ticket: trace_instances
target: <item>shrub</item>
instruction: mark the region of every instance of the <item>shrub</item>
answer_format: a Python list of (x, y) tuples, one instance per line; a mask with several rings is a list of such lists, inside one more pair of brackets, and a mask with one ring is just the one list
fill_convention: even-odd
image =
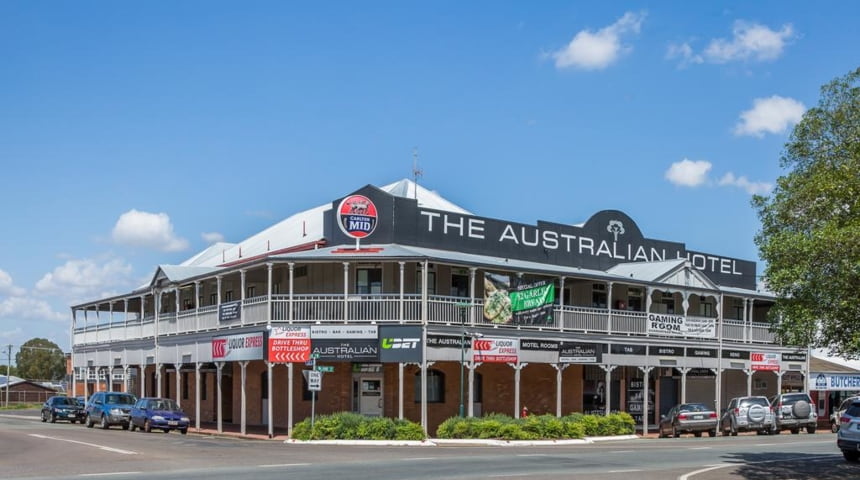
[(381, 417), (367, 417), (350, 412), (342, 412), (329, 415), (323, 415), (316, 418), (312, 432), (310, 418), (306, 418), (294, 426), (292, 432), (292, 438), (301, 440), (322, 439), (357, 439), (380, 440), (422, 440), (426, 438), (422, 427), (418, 424), (405, 420), (397, 420)]
[(608, 416), (574, 413), (561, 418), (550, 415), (531, 416), (519, 419), (499, 414), (490, 414), (482, 418), (466, 418), (452, 417), (443, 422), (437, 430), (437, 437), (442, 438), (469, 438), (517, 440), (546, 439), (578, 439), (588, 436), (597, 436), (627, 434), (633, 432), (634, 425), (632, 417), (626, 413), (619, 413)]

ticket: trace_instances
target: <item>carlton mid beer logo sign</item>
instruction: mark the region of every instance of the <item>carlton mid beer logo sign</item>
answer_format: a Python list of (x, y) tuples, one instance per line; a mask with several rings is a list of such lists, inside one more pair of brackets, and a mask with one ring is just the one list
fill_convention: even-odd
[(365, 238), (372, 234), (377, 224), (378, 214), (375, 206), (369, 198), (361, 195), (350, 195), (342, 200), (337, 210), (337, 221), (343, 233), (352, 238), (359, 239)]

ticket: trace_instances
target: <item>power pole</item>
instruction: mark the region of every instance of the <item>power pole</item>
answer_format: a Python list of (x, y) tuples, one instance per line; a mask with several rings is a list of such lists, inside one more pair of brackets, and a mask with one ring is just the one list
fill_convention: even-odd
[(11, 356), (12, 346), (10, 343), (7, 347), (7, 363), (6, 386), (6, 390), (5, 407), (8, 408), (10, 386), (11, 382), (10, 378), (11, 366)]

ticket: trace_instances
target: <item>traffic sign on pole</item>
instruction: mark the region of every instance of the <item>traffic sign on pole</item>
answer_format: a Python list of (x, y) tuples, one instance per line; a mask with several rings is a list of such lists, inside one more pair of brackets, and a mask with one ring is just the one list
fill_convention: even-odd
[(334, 372), (334, 367), (332, 366), (325, 366), (319, 365), (315, 367), (318, 372), (324, 372), (329, 373)]

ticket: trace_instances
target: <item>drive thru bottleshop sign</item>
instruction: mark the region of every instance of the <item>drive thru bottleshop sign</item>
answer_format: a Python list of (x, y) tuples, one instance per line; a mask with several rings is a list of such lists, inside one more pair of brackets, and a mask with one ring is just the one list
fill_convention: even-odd
[(310, 359), (311, 351), (311, 333), (309, 327), (285, 327), (273, 326), (270, 332), (268, 342), (268, 361), (276, 363), (306, 362)]

